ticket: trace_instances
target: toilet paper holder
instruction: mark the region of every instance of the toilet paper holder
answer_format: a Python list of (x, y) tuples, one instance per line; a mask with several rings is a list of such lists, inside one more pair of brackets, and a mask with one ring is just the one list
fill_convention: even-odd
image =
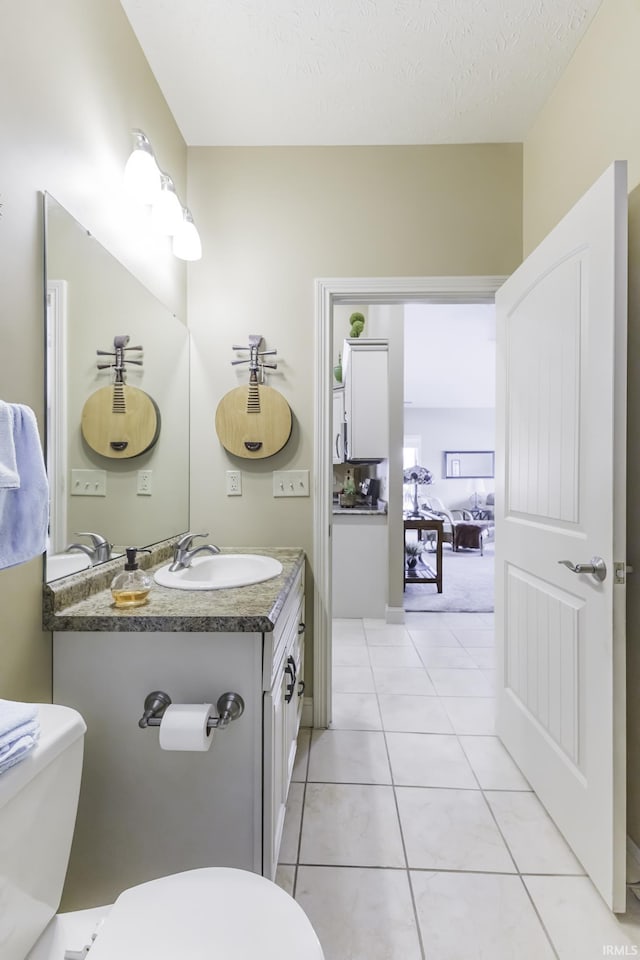
[[(230, 722), (239, 718), (244, 711), (245, 704), (240, 694), (233, 692), (226, 692), (219, 697), (215, 706), (219, 715), (210, 717), (207, 722), (207, 730), (226, 728)], [(170, 696), (162, 691), (154, 691), (147, 695), (144, 702), (144, 712), (138, 723), (139, 727), (144, 729), (149, 726), (159, 726), (166, 709), (172, 702)]]

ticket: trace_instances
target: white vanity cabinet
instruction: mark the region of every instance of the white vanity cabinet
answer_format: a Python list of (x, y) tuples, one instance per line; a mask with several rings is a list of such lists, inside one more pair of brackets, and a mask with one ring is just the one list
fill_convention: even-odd
[(343, 374), (346, 432), (346, 445), (345, 460), (380, 460), (389, 458), (388, 406), (388, 340), (358, 339), (345, 339), (343, 351)]
[(263, 874), (274, 879), (284, 822), (288, 792), (294, 765), (304, 692), (304, 594), (293, 591), (282, 617), (282, 630), (274, 638), (274, 653), (269, 687), (263, 699), (263, 722), (265, 753), (265, 768), (263, 806), (264, 826)]
[[(233, 866), (274, 878), (303, 702), (304, 593), (303, 566), (298, 566), (271, 630), (246, 630), (247, 624), (263, 622), (248, 609), (242, 630), (192, 630), (186, 615), (174, 629), (62, 629), (54, 632), (54, 701), (77, 708), (87, 723), (83, 775), (76, 830), (63, 902), (65, 910), (112, 902), (122, 889), (159, 876), (205, 866)], [(225, 691), (239, 692), (245, 703), (244, 713), (224, 730), (215, 731), (211, 748), (204, 752), (161, 750), (158, 727), (138, 727), (147, 693), (164, 690), (175, 703), (214, 703)], [(236, 619), (243, 618), (242, 591), (238, 591)], [(205, 600), (186, 593), (183, 600), (192, 606)], [(270, 611), (272, 601), (255, 605)], [(105, 616), (115, 617), (104, 600)], [(161, 609), (162, 598), (156, 596), (156, 609)]]

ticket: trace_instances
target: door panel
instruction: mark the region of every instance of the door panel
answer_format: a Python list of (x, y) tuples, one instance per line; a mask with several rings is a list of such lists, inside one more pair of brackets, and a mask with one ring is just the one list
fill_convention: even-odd
[[(626, 818), (624, 585), (614, 582), (614, 561), (625, 561), (626, 383), (626, 165), (617, 162), (605, 173), (497, 293), (498, 334), (497, 421), (498, 437), (496, 517), (496, 640), (498, 648), (498, 733), (609, 905), (624, 911)], [(609, 574), (603, 582), (589, 573), (574, 573), (559, 561), (588, 562), (595, 556), (603, 557)]]

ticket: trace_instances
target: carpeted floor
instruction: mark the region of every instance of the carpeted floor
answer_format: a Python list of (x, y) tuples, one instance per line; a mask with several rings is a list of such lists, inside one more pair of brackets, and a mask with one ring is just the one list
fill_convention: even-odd
[[(443, 592), (439, 595), (435, 584), (406, 584), (404, 596), (404, 609), (408, 611), (467, 612), (492, 612), (494, 608), (494, 542), (485, 543), (484, 556), (479, 555), (479, 551), (461, 549), (454, 553), (448, 544), (443, 547)], [(434, 555), (426, 552), (425, 558), (433, 566)]]

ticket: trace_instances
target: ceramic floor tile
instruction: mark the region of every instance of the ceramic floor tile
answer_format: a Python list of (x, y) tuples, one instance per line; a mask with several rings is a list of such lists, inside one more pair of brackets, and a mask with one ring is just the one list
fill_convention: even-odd
[(450, 696), (483, 696), (488, 697), (492, 696), (492, 687), (488, 680), (479, 669), (463, 669), (429, 668), (428, 673), (437, 694), (443, 697)]
[(477, 781), (460, 745), (457, 737), (439, 734), (403, 733), (388, 733), (386, 737), (394, 783), (403, 786), (446, 787), (453, 788), (478, 789)]
[(279, 864), (276, 870), (275, 883), (292, 896), (294, 888), (296, 867), (293, 865)]
[(488, 628), (494, 628), (495, 622), (495, 613), (483, 613), (481, 614), (477, 614), (476, 617), (481, 623), (483, 627)]
[(304, 867), (299, 867), (296, 898), (309, 918), (317, 934), (326, 960), (420, 960), (421, 954), (407, 873), (403, 871), (331, 867)]
[(337, 645), (332, 651), (332, 663), (334, 667), (339, 666), (359, 666), (370, 667), (369, 651), (366, 645)]
[(302, 815), (304, 792), (305, 784), (297, 782), (292, 782), (289, 787), (284, 824), (278, 860), (279, 864), (293, 864), (297, 863), (299, 841)]
[(334, 619), (332, 622), (332, 642), (333, 646), (354, 645), (366, 645), (366, 639), (362, 620), (358, 619)]
[(424, 668), (420, 669), (410, 668), (374, 668), (373, 673), (376, 691), (380, 694), (417, 695), (433, 696), (436, 692)]
[(493, 670), (482, 669), (481, 671), (485, 678), (486, 678), (493, 695), (494, 697), (496, 695), (497, 687), (497, 670), (493, 669)]
[(332, 687), (333, 691), (341, 693), (360, 693), (375, 692), (375, 688), (374, 684), (372, 671), (369, 667), (347, 666), (334, 666), (332, 672)]
[(480, 791), (400, 787), (396, 787), (396, 793), (409, 868), (515, 873), (516, 869)]
[(627, 913), (620, 916), (611, 913), (587, 877), (535, 877), (525, 876), (524, 881), (561, 960), (595, 960), (608, 956), (640, 956), (640, 903), (629, 893), (627, 904)]
[(478, 669), (478, 665), (474, 661), (466, 650), (460, 646), (454, 647), (425, 648), (417, 644), (416, 645), (421, 661), (426, 668), (463, 669)]
[(428, 733), (454, 733), (453, 729), (440, 699), (433, 696), (404, 696), (380, 694), (378, 699), (382, 721), (383, 729), (387, 731)]
[(495, 735), (495, 702), (494, 698), (468, 697), (440, 697), (441, 702), (452, 724), (455, 733), (473, 735)]
[(304, 864), (385, 867), (404, 867), (405, 862), (393, 790), (392, 786), (344, 784), (308, 783), (306, 790), (299, 863)]
[(487, 874), (411, 872), (411, 880), (426, 957), (441, 960), (534, 960), (553, 960), (554, 954), (547, 937), (519, 877)]
[(519, 869), (523, 873), (583, 874), (584, 870), (538, 799), (533, 793), (513, 792), (494, 792), (488, 791), (486, 797)]
[(425, 648), (429, 649), (441, 647), (447, 647), (458, 648), (461, 646), (452, 631), (446, 627), (437, 627), (429, 628), (428, 626), (407, 624), (407, 628), (412, 641), (417, 648)]
[(411, 641), (408, 632), (403, 624), (387, 624), (383, 621), (366, 619), (363, 621), (367, 644), (370, 646), (411, 646)]
[(397, 668), (412, 668), (423, 669), (423, 664), (418, 654), (412, 645), (405, 646), (370, 646), (368, 650), (371, 666), (374, 668), (380, 667)]
[(511, 757), (498, 738), (494, 736), (460, 736), (460, 743), (483, 789), (508, 790), (531, 790), (530, 786)]
[(484, 648), (494, 646), (494, 630), (485, 628), (479, 628), (473, 629), (452, 627), (454, 634), (464, 648), (480, 647)]
[(495, 647), (467, 647), (468, 654), (477, 667), (484, 670), (491, 670), (495, 669), (496, 659), (496, 652)]
[(457, 634), (462, 630), (474, 630), (478, 629), (483, 630), (488, 628), (483, 618), (487, 614), (473, 613), (441, 613), (443, 623)]
[(311, 735), (311, 729), (307, 727), (301, 728), (298, 733), (296, 754), (292, 776), (292, 781), (306, 781), (309, 752), (309, 747)]
[(316, 782), (369, 783), (392, 783), (384, 735), (381, 731), (365, 731), (331, 730), (315, 730), (312, 737), (308, 775), (308, 780)]
[(332, 717), (331, 728), (353, 730), (383, 729), (378, 703), (378, 699), (375, 693), (334, 693), (332, 697)]

